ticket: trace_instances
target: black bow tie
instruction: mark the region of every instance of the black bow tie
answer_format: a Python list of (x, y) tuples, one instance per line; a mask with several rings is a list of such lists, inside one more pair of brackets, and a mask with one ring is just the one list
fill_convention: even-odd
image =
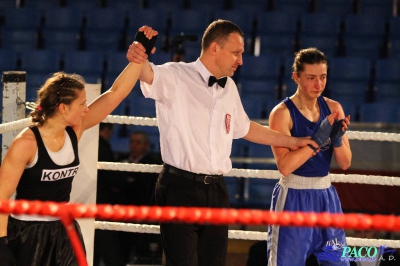
[(214, 85), (215, 82), (217, 82), (220, 87), (224, 88), (226, 84), (227, 80), (227, 77), (225, 77), (218, 79), (213, 76), (210, 76), (209, 78), (208, 85), (209, 87)]

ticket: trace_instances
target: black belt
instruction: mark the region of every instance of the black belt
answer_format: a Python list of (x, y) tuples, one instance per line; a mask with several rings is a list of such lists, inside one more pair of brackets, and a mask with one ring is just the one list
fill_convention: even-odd
[(165, 163), (163, 169), (164, 167), (165, 172), (170, 173), (177, 176), (192, 180), (199, 182), (203, 182), (204, 184), (219, 183), (221, 178), (224, 176), (222, 175), (216, 175), (198, 174), (179, 169), (170, 165), (166, 164)]

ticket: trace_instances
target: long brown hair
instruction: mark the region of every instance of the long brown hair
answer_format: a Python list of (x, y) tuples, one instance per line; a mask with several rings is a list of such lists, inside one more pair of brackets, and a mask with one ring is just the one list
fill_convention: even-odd
[(43, 125), (48, 118), (53, 116), (59, 104), (63, 103), (68, 104), (72, 103), (78, 96), (78, 91), (84, 90), (85, 84), (83, 77), (77, 74), (69, 74), (62, 72), (58, 72), (51, 75), (46, 81), (43, 86), (39, 89), (37, 93), (36, 108), (30, 112), (29, 116), (32, 117), (32, 122), (38, 125)]

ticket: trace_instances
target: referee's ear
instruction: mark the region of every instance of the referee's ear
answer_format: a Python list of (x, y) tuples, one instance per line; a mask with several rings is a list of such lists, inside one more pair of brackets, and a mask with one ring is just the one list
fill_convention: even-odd
[(212, 42), (209, 47), (208, 49), (211, 53), (211, 54), (215, 55), (216, 54), (218, 50), (218, 46), (217, 42)]

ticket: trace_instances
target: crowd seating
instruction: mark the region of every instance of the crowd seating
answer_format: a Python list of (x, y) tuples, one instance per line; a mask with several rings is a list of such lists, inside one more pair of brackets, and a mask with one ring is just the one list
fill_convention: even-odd
[(17, 67), (17, 65), (18, 55), (16, 51), (12, 49), (8, 49), (4, 48), (2, 49), (0, 49), (0, 64), (2, 72), (5, 71), (11, 71), (19, 69)]
[[(395, 82), (399, 75), (397, 59), (400, 54), (400, 19), (393, 15), (393, 1), (383, 0), (377, 6), (376, 1), (368, 0), (353, 1), (347, 0), (334, 0), (302, 1), (298, 0), (276, 1), (257, 0), (252, 2), (240, 0), (224, 1), (203, 1), (203, 5), (195, 1), (157, 1), (151, 0), (138, 2), (125, 0), (107, 1), (88, 0), (84, 1), (66, 0), (46, 5), (47, 1), (37, 0), (5, 1), (0, 5), (1, 25), (1, 49), (6, 51), (13, 50), (17, 57), (17, 65), (14, 69), (23, 69), (22, 61), (23, 53), (30, 50), (46, 50), (48, 54), (60, 53), (52, 58), (59, 58), (60, 70), (79, 71), (86, 65), (84, 61), (69, 68), (69, 63), (76, 53), (78, 62), (83, 51), (89, 51), (105, 57), (104, 61), (113, 61), (111, 53), (123, 53), (132, 40), (138, 27), (144, 24), (148, 24), (159, 30), (160, 36), (157, 46), (158, 52), (151, 57), (157, 64), (171, 60), (175, 51), (172, 41), (179, 34), (193, 35), (198, 37), (196, 41), (180, 41), (188, 60), (195, 60), (199, 54), (202, 31), (211, 20), (219, 18), (229, 19), (240, 25), (246, 35), (246, 53), (243, 58), (244, 64), (234, 75), (243, 95), (255, 93), (279, 99), (292, 93), (295, 88), (290, 78), (290, 67), (294, 52), (300, 48), (315, 46), (325, 52), (329, 60), (329, 84), (326, 95), (345, 101), (356, 101), (359, 110), (360, 104), (388, 99), (395, 102), (397, 93), (386, 83)], [(94, 62), (86, 68), (95, 69), (98, 77), (115, 77), (115, 73), (109, 73), (103, 62), (98, 66)], [(259, 86), (252, 88), (247, 88), (254, 80), (265, 82), (267, 87), (264, 94)], [(363, 80), (353, 80), (349, 78), (350, 73), (363, 70)], [(256, 57), (253, 53), (255, 41), (258, 41), (260, 56)], [(11, 64), (2, 61), (1, 70), (9, 68)], [(349, 88), (363, 88), (353, 93)], [(41, 56), (38, 60), (48, 61), (47, 57)], [(25, 3), (25, 6), (17, 8), (17, 3)], [(359, 66), (352, 64), (356, 60), (360, 61)], [(278, 89), (284, 92), (270, 94)], [(42, 72), (36, 68), (35, 72)], [(389, 74), (393, 77), (385, 78)], [(383, 52), (386, 47), (389, 51)]]

